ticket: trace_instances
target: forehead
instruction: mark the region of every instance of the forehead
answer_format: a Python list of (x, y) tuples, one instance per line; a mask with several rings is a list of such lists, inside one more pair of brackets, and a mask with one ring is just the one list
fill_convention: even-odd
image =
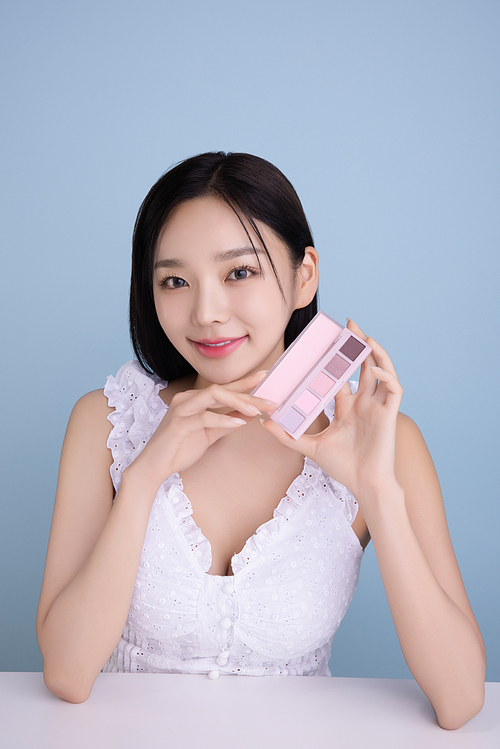
[[(203, 255), (212, 258), (223, 259), (224, 252), (228, 256), (228, 251), (246, 248), (253, 255), (254, 249), (263, 250), (262, 243), (243, 215), (241, 219), (225, 202), (214, 197), (202, 197), (185, 201), (177, 206), (160, 233), (156, 249), (156, 260), (173, 257), (189, 259)], [(255, 222), (267, 248), (275, 259), (280, 255), (288, 256), (283, 243), (266, 224)]]
[[(182, 250), (189, 250), (193, 245), (199, 248), (211, 248), (215, 250), (226, 249), (225, 244), (237, 241), (251, 245), (244, 227), (233, 210), (222, 201), (212, 197), (203, 197), (185, 201), (176, 208), (161, 231), (157, 246), (157, 251), (164, 252), (178, 252)], [(254, 245), (257, 238), (247, 226)]]

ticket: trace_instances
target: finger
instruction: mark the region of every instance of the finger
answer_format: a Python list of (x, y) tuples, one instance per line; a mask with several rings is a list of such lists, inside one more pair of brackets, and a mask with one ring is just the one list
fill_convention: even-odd
[(343, 398), (347, 396), (351, 396), (352, 394), (349, 382), (345, 382), (335, 396), (335, 401), (336, 403)]
[[(177, 394), (172, 400), (171, 407), (173, 407), (179, 415), (187, 417), (206, 410), (227, 409), (240, 412), (245, 415), (251, 417), (262, 414), (261, 409), (253, 403), (254, 397), (244, 394), (229, 390), (226, 386), (216, 385), (210, 385), (209, 387), (199, 390), (191, 391), (187, 394)], [(254, 399), (261, 405), (263, 399)]]
[(209, 411), (203, 411), (199, 416), (201, 427), (209, 429), (230, 429), (246, 425), (247, 421), (244, 419), (228, 414), (221, 414)]
[(386, 350), (373, 338), (369, 337), (367, 341), (372, 347), (374, 355), (376, 359), (376, 366), (380, 366), (384, 370), (392, 373), (397, 379), (397, 375), (393, 363)]
[(365, 335), (363, 331), (357, 324), (357, 323), (352, 320), (348, 318), (347, 317), (347, 322), (346, 326), (350, 331), (354, 333), (361, 338), (361, 339), (366, 341), (367, 336)]
[(197, 431), (202, 429), (209, 430), (215, 433), (220, 433), (212, 441), (234, 429), (243, 426), (247, 423), (244, 419), (226, 414), (221, 414), (206, 410), (199, 413), (184, 417), (175, 417), (180, 427), (179, 434), (181, 441)]
[(264, 429), (269, 432), (282, 444), (314, 460), (316, 445), (316, 439), (317, 435), (310, 435), (304, 434), (301, 438), (297, 440), (290, 435), (271, 419), (265, 420), (259, 419)]
[(252, 396), (247, 391), (253, 390), (264, 378), (268, 370), (261, 370), (238, 380), (223, 386), (231, 391), (238, 392), (243, 399), (252, 404), (258, 409), (260, 413), (264, 411), (268, 413), (272, 413), (278, 405), (273, 401), (256, 396)]
[(373, 376), (377, 378), (383, 384), (385, 392), (385, 403), (390, 406), (398, 410), (400, 405), (403, 393), (403, 389), (395, 373), (385, 370), (377, 366), (371, 368)]
[(397, 377), (394, 366), (386, 350), (371, 336), (366, 336), (354, 322), (350, 321), (351, 325), (350, 328), (354, 332), (371, 346), (372, 350), (370, 354), (361, 366), (359, 382), (359, 386), (362, 391), (367, 392), (374, 393), (377, 386), (377, 378), (374, 377), (371, 369), (375, 366), (380, 366), (385, 370), (393, 373)]
[[(253, 389), (264, 378), (267, 373), (267, 370), (261, 370), (246, 377), (220, 386), (225, 388), (230, 391), (239, 392), (243, 395), (245, 391)], [(174, 397), (178, 403), (187, 400), (197, 394), (209, 388), (201, 388), (199, 389), (192, 389), (184, 391), (179, 391)]]

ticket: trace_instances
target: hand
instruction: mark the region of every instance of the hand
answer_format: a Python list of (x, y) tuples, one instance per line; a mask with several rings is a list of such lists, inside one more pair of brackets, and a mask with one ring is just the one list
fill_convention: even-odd
[(263, 422), (264, 426), (283, 444), (311, 458), (330, 476), (346, 486), (361, 504), (364, 496), (381, 490), (386, 487), (397, 485), (394, 468), (395, 441), (397, 416), (403, 391), (391, 361), (385, 350), (373, 338), (367, 338), (354, 322), (350, 321), (347, 327), (372, 346), (373, 351), (362, 365), (357, 393), (352, 394), (347, 382), (335, 397), (335, 414), (331, 425), (318, 435), (305, 434), (297, 441), (271, 420)]
[[(265, 373), (261, 371), (226, 385), (211, 385), (205, 389), (180, 392), (174, 395), (170, 405), (161, 423), (142, 452), (125, 471), (137, 475), (139, 471), (146, 485), (153, 483), (156, 489), (173, 473), (181, 471), (196, 463), (213, 443), (261, 413), (261, 409), (271, 402), (245, 393), (261, 381)], [(217, 413), (214, 409), (231, 409), (226, 413)]]

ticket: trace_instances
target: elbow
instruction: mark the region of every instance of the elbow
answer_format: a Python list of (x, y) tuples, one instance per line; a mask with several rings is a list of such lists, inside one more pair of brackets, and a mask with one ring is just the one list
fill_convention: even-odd
[(79, 704), (85, 702), (89, 696), (92, 688), (92, 684), (88, 685), (78, 684), (75, 678), (70, 678), (60, 673), (55, 673), (44, 667), (43, 676), (45, 684), (49, 690), (58, 697), (70, 703)]
[(446, 706), (441, 706), (440, 709), (435, 709), (437, 719), (440, 727), (446, 730), (455, 730), (460, 728), (479, 713), (484, 705), (485, 693), (484, 681), (480, 686), (474, 690), (474, 693), (469, 694), (467, 700), (454, 699)]

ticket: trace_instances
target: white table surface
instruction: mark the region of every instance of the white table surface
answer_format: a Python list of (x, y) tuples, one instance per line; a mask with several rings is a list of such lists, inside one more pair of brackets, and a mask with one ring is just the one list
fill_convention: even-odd
[(4, 749), (101, 749), (135, 749), (165, 747), (176, 749), (246, 748), (307, 749), (362, 747), (374, 749), (439, 749), (443, 747), (474, 749), (500, 749), (500, 683), (488, 683), (483, 711), (463, 727), (455, 731), (446, 731), (438, 727), (431, 706), (413, 680), (294, 677), (257, 677), (227, 676), (211, 682), (206, 676), (149, 674), (100, 674), (89, 698), (83, 705), (68, 704), (53, 695), (45, 688), (41, 673), (0, 673), (0, 746)]

